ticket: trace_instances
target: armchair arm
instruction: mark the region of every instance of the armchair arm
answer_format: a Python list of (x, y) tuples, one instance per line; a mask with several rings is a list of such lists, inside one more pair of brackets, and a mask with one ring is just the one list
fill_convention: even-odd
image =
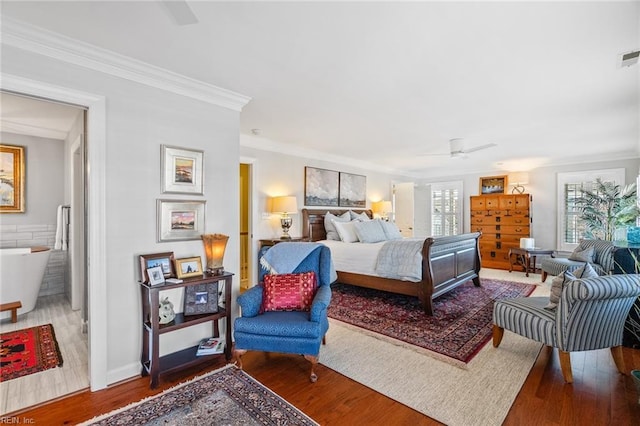
[(243, 317), (254, 317), (258, 315), (261, 307), (263, 294), (263, 285), (258, 285), (249, 289), (239, 296), (238, 295), (237, 301), (241, 308)]
[(331, 300), (331, 289), (329, 285), (324, 285), (319, 287), (313, 300), (310, 312), (310, 321), (315, 322), (320, 322), (324, 318), (326, 318), (327, 314), (326, 312)]
[(633, 297), (637, 297), (640, 293), (640, 275), (634, 274), (621, 274), (617, 275), (609, 275), (573, 281), (565, 291), (567, 291), (567, 298), (569, 301), (576, 300), (614, 299)]

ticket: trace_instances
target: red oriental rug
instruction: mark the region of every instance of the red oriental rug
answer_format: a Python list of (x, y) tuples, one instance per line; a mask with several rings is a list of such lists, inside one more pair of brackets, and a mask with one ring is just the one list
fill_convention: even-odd
[(490, 339), (492, 334), (492, 316), (494, 301), (498, 299), (528, 296), (535, 290), (535, 285), (490, 279), (481, 279), (482, 287), (475, 287), (471, 281), (435, 299), (433, 304), (434, 316), (429, 316), (425, 314), (417, 298), (342, 284), (332, 284), (332, 299), (328, 311), (329, 317), (364, 330), (375, 337), (391, 339), (397, 343), (404, 343), (444, 360), (448, 360), (455, 364), (468, 363)]
[(5, 381), (21, 377), (26, 375), (61, 366), (63, 362), (52, 324), (47, 324), (39, 326), (0, 334), (0, 381)]

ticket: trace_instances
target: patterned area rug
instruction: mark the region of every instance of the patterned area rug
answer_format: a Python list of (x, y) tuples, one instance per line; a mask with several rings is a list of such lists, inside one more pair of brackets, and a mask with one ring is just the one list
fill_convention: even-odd
[(471, 281), (434, 300), (434, 316), (429, 316), (425, 314), (417, 298), (342, 284), (332, 284), (332, 299), (328, 311), (329, 317), (375, 334), (375, 337), (383, 337), (410, 345), (440, 359), (462, 366), (470, 361), (489, 340), (492, 333), (492, 314), (494, 301), (498, 299), (528, 296), (535, 290), (535, 285), (489, 279), (481, 279), (482, 287), (475, 287)]
[(30, 374), (61, 366), (63, 361), (52, 324), (48, 324), (39, 326), (0, 334), (0, 381), (5, 381), (21, 377)]
[(236, 369), (232, 364), (169, 389), (157, 395), (91, 420), (82, 425), (164, 425), (187, 426), (224, 425), (318, 425), (313, 420), (241, 370)]

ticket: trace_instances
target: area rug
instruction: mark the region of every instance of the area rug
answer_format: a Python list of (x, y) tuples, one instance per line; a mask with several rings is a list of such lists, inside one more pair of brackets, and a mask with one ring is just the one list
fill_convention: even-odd
[(0, 334), (0, 381), (5, 381), (53, 368), (63, 365), (63, 361), (52, 324), (38, 326)]
[(178, 426), (229, 425), (318, 425), (313, 420), (244, 372), (231, 365), (230, 365), (169, 389), (162, 393), (98, 417), (81, 425), (174, 425)]
[[(449, 426), (468, 425), (501, 425), (536, 359), (542, 345), (507, 331), (499, 347), (495, 348), (490, 344), (484, 346), (476, 356), (463, 369), (413, 349), (408, 345), (393, 344), (389, 339), (377, 338), (363, 329), (350, 326), (338, 321), (330, 320), (330, 327), (327, 336), (327, 344), (321, 347), (320, 363), (354, 380)], [(548, 288), (539, 285), (531, 296), (548, 295)]]
[(488, 341), (492, 333), (492, 316), (494, 301), (500, 299), (527, 296), (535, 290), (535, 285), (491, 279), (481, 279), (482, 287), (477, 287), (470, 281), (435, 299), (433, 305), (434, 316), (426, 315), (417, 298), (343, 284), (332, 284), (333, 295), (328, 311), (329, 317), (376, 334), (376, 337), (393, 339), (396, 344), (408, 344), (430, 355), (462, 367), (471, 360)]

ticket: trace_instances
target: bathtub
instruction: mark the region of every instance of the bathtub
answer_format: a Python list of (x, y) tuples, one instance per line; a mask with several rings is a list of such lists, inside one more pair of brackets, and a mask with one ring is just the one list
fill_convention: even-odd
[[(18, 315), (29, 312), (35, 308), (36, 303), (45, 271), (49, 258), (51, 250), (47, 247), (33, 247), (29, 248), (0, 248), (0, 303), (21, 302), (22, 308), (17, 310)], [(9, 318), (11, 314), (10, 312), (2, 312), (0, 318)]]

